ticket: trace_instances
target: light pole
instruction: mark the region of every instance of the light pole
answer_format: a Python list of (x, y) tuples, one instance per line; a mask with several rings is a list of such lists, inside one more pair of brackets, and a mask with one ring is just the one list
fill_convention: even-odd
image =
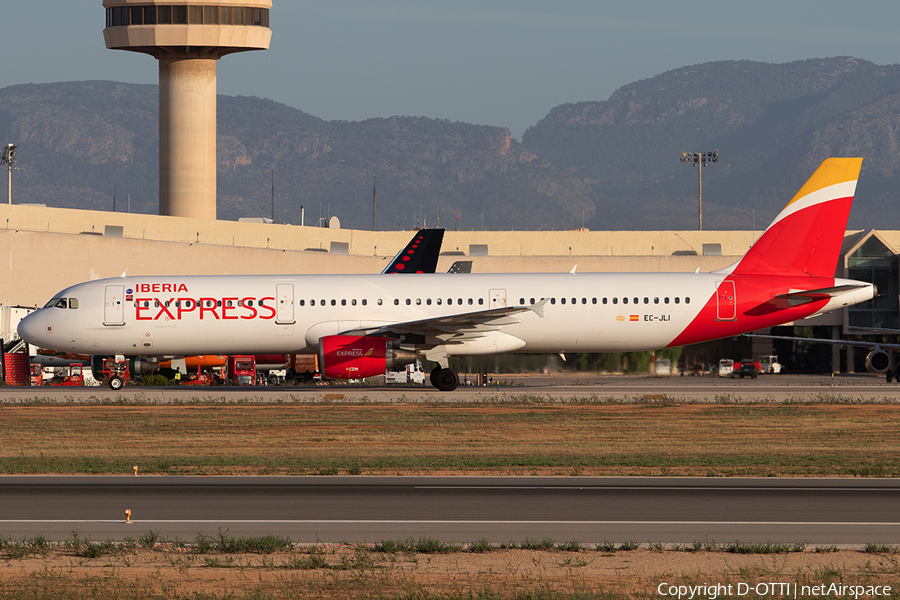
[(702, 231), (702, 167), (705, 167), (709, 163), (719, 162), (719, 156), (718, 149), (714, 152), (691, 153), (682, 151), (681, 163), (689, 163), (698, 168), (698, 210), (699, 230)]
[(275, 192), (274, 185), (274, 178), (275, 170), (270, 170), (271, 178), (271, 217), (273, 225), (274, 223), (274, 210), (275, 206), (274, 197)]
[(6, 164), (8, 168), (8, 204), (11, 204), (12, 195), (11, 190), (11, 174), (13, 169), (18, 170), (18, 166), (15, 166), (17, 145), (10, 143), (8, 143), (0, 156), (0, 165)]

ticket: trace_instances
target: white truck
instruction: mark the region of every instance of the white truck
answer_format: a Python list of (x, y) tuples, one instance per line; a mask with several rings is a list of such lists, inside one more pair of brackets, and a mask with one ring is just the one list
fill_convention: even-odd
[(426, 379), (426, 375), (420, 362), (416, 362), (397, 369), (393, 369), (385, 371), (385, 384), (402, 384), (409, 383), (424, 384)]
[(758, 357), (758, 361), (761, 366), (761, 373), (779, 374), (782, 370), (782, 365), (778, 361), (778, 357), (774, 355), (767, 355)]
[(731, 359), (720, 359), (718, 369), (718, 375), (721, 377), (731, 377), (734, 370), (734, 361)]

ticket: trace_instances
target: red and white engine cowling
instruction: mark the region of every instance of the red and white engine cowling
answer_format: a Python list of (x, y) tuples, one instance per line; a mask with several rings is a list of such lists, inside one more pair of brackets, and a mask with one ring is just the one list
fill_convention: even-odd
[(324, 377), (334, 379), (359, 379), (384, 374), (386, 369), (413, 363), (417, 359), (414, 352), (393, 347), (396, 341), (388, 338), (344, 335), (334, 335), (321, 338), (319, 345), (319, 360), (320, 370)]

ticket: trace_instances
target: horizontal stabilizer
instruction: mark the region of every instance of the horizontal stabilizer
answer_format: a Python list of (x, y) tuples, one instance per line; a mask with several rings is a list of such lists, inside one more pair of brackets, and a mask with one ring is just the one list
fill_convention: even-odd
[(792, 290), (786, 294), (778, 294), (775, 298), (785, 299), (789, 300), (791, 306), (795, 306), (813, 301), (836, 297), (863, 288), (868, 287), (868, 285), (852, 285), (848, 284), (838, 286), (808, 290)]

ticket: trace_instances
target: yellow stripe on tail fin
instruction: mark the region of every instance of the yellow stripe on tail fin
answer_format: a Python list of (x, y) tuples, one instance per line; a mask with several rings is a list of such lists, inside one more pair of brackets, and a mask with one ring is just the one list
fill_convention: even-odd
[(831, 158), (824, 161), (733, 269), (732, 274), (834, 276), (863, 158)]

